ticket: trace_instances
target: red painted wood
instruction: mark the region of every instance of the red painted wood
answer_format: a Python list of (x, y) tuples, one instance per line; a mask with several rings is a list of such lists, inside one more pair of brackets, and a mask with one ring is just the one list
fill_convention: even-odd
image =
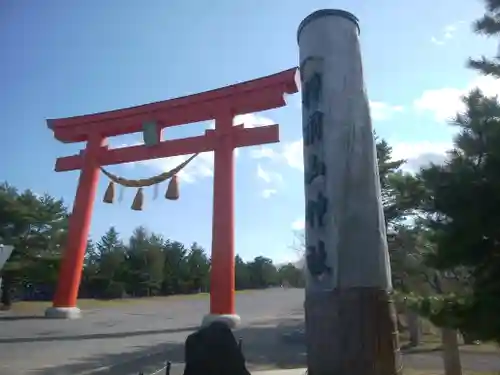
[(100, 172), (99, 168), (99, 164), (95, 156), (99, 149), (104, 143), (105, 139), (96, 135), (88, 141), (86, 149), (83, 153), (83, 161), (72, 213), (69, 221), (68, 234), (68, 238), (61, 265), (59, 280), (53, 303), (53, 307), (75, 307), (77, 300), (88, 236), (95, 197)]
[[(234, 148), (279, 142), (279, 125), (250, 128), (232, 125), (233, 117), (238, 114), (257, 112), (285, 105), (284, 95), (298, 92), (295, 68), (274, 75), (203, 93), (171, 100), (97, 114), (52, 120), (48, 120), (49, 127), (53, 130), (55, 138), (64, 142), (88, 141), (86, 149), (78, 155), (57, 158), (55, 171), (81, 170), (74, 206), (69, 225), (69, 238), (64, 255), (57, 291), (53, 303), (55, 307), (75, 307), (76, 303), (94, 199), (98, 180), (100, 166), (210, 151), (214, 150), (214, 194), (211, 287), (211, 314), (234, 314)], [(159, 125), (159, 131), (165, 127), (215, 118), (216, 130), (208, 130), (201, 136), (165, 141), (155, 146), (141, 145), (109, 150), (103, 143), (106, 137), (142, 131), (143, 121), (156, 121)]]
[[(163, 141), (158, 146), (150, 146), (140, 145), (114, 149), (109, 149), (104, 145), (99, 152), (98, 160), (102, 166), (139, 161), (190, 154), (201, 152), (213, 151), (215, 147), (215, 139), (210, 134), (206, 135), (181, 139)], [(235, 147), (242, 147), (279, 142), (279, 125), (270, 125), (253, 128), (245, 128), (239, 129), (232, 134)], [(56, 161), (55, 172), (61, 172), (81, 169), (83, 162), (83, 157), (79, 155), (58, 158)]]
[(157, 121), (162, 128), (183, 124), (214, 119), (230, 107), (233, 115), (258, 112), (286, 105), (283, 94), (292, 94), (298, 91), (295, 79), (297, 69), (293, 68), (274, 75), (194, 95), (128, 108), (94, 114), (65, 118), (47, 120), (48, 127), (53, 130), (55, 138), (64, 142), (78, 142), (85, 141), (91, 133), (98, 132), (107, 137), (137, 132), (141, 131), (143, 121)]
[(234, 296), (235, 292), (235, 274), (234, 261), (235, 257), (234, 234), (234, 158), (233, 154), (234, 146), (234, 140), (231, 136), (232, 124), (232, 117), (229, 113), (225, 116), (216, 119), (216, 125), (215, 134), (219, 133), (223, 135), (218, 137), (214, 157), (214, 192), (212, 226), (211, 279), (210, 308), (210, 314), (235, 314)]

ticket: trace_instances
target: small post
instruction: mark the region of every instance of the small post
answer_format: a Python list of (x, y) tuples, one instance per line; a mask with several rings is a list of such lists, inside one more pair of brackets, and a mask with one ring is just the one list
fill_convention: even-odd
[(349, 12), (329, 9), (314, 12), (303, 20), (298, 29), (298, 38), (302, 87), (302, 99), (306, 217), (306, 294), (305, 303), (308, 375), (346, 374), (359, 375), (393, 375), (398, 373), (401, 366), (394, 309), (389, 293), (392, 289), (384, 217), (381, 203), (379, 178), (374, 140), (367, 98), (364, 85), (359, 39), (359, 27), (357, 18)]
[(8, 245), (0, 244), (0, 272), (12, 253), (14, 249), (14, 246), (10, 245)]
[[(6, 245), (0, 244), (0, 272), (3, 268), (7, 261), (10, 257), (14, 249), (14, 246), (10, 245)], [(7, 295), (3, 295), (2, 290), (2, 279), (0, 276), (0, 296), (2, 299), (1, 303), (6, 303), (10, 304), (10, 298), (7, 292)], [(9, 308), (9, 306), (0, 306), (0, 308)], [(1, 272), (0, 274), (1, 277)]]

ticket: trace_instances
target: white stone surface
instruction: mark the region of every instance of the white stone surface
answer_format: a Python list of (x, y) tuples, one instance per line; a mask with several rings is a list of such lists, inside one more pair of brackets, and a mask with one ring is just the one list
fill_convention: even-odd
[(0, 270), (4, 268), (3, 267), (9, 258), (12, 253), (14, 246), (8, 245), (4, 245), (0, 244)]
[(273, 370), (257, 371), (253, 371), (252, 374), (265, 375), (305, 375), (308, 369), (304, 368), (295, 368), (293, 369), (277, 369)]
[[(14, 248), (14, 246), (0, 244), (0, 271), (2, 270), (5, 264), (11, 255)], [(0, 290), (1, 290), (2, 280), (1, 276), (0, 279)], [(1, 296), (1, 291), (0, 293)]]
[(219, 321), (228, 324), (228, 326), (232, 329), (240, 325), (241, 321), (239, 315), (233, 314), (208, 314), (203, 317), (203, 319), (201, 325), (202, 327), (210, 324), (215, 321)]
[(79, 319), (81, 316), (81, 310), (77, 307), (51, 307), (46, 309), (45, 313), (45, 317), (49, 318), (60, 319)]
[[(320, 11), (303, 24), (298, 37), (300, 53), (304, 140), (306, 137), (306, 127), (313, 112), (317, 110), (323, 112), (323, 139), (308, 145), (304, 142), (305, 173), (311, 173), (310, 161), (313, 155), (324, 161), (326, 168), (325, 177), (305, 186), (306, 201), (316, 199), (318, 192), (322, 192), (328, 200), (328, 210), (323, 228), (313, 227), (306, 221), (306, 247), (317, 245), (320, 240), (324, 241), (327, 256), (326, 263), (331, 269), (330, 274), (326, 273), (319, 278), (307, 272), (307, 294), (338, 288), (371, 287), (391, 289), (390, 269), (383, 212), (381, 204), (380, 187), (375, 148), (367, 96), (364, 84), (357, 22), (333, 10)], [(308, 82), (316, 72), (323, 78), (318, 100), (307, 108), (304, 103)]]

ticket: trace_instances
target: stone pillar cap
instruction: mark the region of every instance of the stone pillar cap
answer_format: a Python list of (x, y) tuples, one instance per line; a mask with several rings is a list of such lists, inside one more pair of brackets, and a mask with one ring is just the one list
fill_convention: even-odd
[(351, 13), (343, 10), (337, 9), (322, 9), (316, 11), (312, 13), (304, 19), (300, 24), (298, 28), (297, 35), (297, 42), (299, 41), (300, 35), (304, 27), (312, 21), (322, 17), (329, 16), (334, 16), (341, 17), (348, 20), (352, 21), (356, 26), (359, 34), (360, 32), (359, 21), (357, 17)]

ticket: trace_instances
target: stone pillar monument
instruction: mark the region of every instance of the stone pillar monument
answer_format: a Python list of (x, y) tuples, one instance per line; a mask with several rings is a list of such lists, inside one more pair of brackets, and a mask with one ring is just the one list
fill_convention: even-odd
[(389, 375), (401, 371), (401, 359), (398, 346), (395, 310), (389, 295), (392, 288), (375, 144), (363, 76), (359, 39), (359, 27), (357, 17), (345, 11), (328, 9), (316, 11), (303, 20), (298, 30), (302, 95), (306, 220), (306, 292), (305, 309), (309, 375), (337, 374), (364, 375)]

